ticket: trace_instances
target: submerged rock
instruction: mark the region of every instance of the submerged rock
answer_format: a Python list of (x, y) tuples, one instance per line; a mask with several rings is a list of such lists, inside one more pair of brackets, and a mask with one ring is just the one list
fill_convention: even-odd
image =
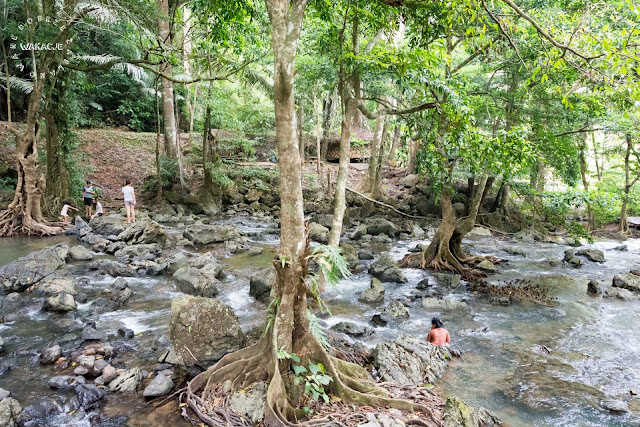
[(629, 412), (629, 408), (627, 403), (623, 401), (619, 400), (606, 400), (601, 403), (602, 408), (615, 413), (625, 413)]
[(384, 282), (406, 283), (407, 279), (396, 262), (391, 258), (389, 254), (385, 253), (377, 257), (379, 258), (369, 266), (369, 273), (373, 276)]
[(437, 347), (421, 338), (404, 334), (395, 340), (377, 345), (373, 353), (373, 364), (378, 370), (383, 381), (392, 381), (400, 384), (417, 385), (427, 382), (432, 383), (443, 375), (451, 357), (451, 350), (447, 347)]
[(450, 396), (447, 399), (444, 411), (445, 414), (443, 426), (446, 427), (490, 427), (503, 424), (501, 420), (494, 414), (484, 408), (476, 410), (469, 406), (459, 398)]
[(21, 292), (40, 281), (44, 278), (52, 274), (61, 267), (66, 264), (69, 248), (68, 244), (62, 243), (57, 245), (33, 252), (10, 263), (0, 267), (0, 292), (6, 293), (13, 292)]
[(379, 280), (375, 278), (371, 278), (370, 288), (362, 292), (359, 297), (359, 301), (366, 303), (378, 303), (384, 301), (385, 288)]
[(197, 364), (203, 367), (207, 367), (221, 358), (226, 354), (239, 349), (242, 345), (242, 333), (238, 319), (230, 307), (217, 300), (207, 298), (183, 296), (173, 300), (171, 305), (170, 336), (173, 343), (178, 361), (181, 365), (190, 366)]

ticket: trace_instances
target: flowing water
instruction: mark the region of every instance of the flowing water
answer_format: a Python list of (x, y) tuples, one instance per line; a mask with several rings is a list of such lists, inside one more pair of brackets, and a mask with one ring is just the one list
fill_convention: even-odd
[[(324, 294), (333, 315), (323, 318), (328, 327), (346, 319), (375, 329), (365, 342), (371, 346), (404, 333), (426, 336), (432, 315), (440, 315), (452, 337), (452, 345), (464, 352), (463, 357), (454, 361), (437, 388), (443, 395), (454, 394), (474, 406), (485, 406), (513, 426), (563, 426), (640, 425), (640, 404), (630, 396), (629, 389), (640, 390), (640, 305), (637, 301), (621, 301), (587, 296), (586, 285), (590, 278), (609, 284), (613, 276), (640, 267), (640, 240), (627, 241), (629, 252), (612, 251), (618, 242), (597, 241), (593, 246), (605, 252), (606, 264), (586, 262), (580, 270), (549, 266), (544, 260), (562, 258), (566, 246), (481, 238), (465, 242), (471, 253), (490, 253), (508, 261), (491, 278), (492, 282), (526, 279), (545, 285), (557, 299), (555, 307), (539, 306), (526, 302), (505, 306), (492, 303), (486, 298), (469, 294), (461, 287), (447, 297), (466, 302), (468, 309), (445, 312), (428, 312), (413, 298), (419, 292), (414, 288), (420, 280), (432, 276), (429, 272), (411, 269), (403, 270), (409, 281), (403, 285), (386, 284), (385, 304), (395, 298), (407, 303), (411, 316), (407, 321), (374, 328), (368, 321), (381, 309), (358, 302), (358, 294), (369, 287), (370, 278), (365, 272), (343, 280), (338, 287), (330, 289)], [(26, 295), (25, 315), (0, 327), (6, 345), (0, 361), (0, 386), (11, 391), (24, 406), (38, 402), (44, 396), (52, 396), (63, 406), (69, 397), (49, 389), (46, 383), (48, 377), (60, 373), (38, 365), (38, 355), (49, 341), (57, 338), (61, 343), (78, 341), (83, 325), (79, 320), (88, 314), (90, 304), (113, 279), (87, 270), (84, 263), (75, 263), (73, 269), (81, 291), (88, 294), (87, 303), (79, 305), (78, 313), (61, 316), (40, 312), (43, 299)], [(126, 278), (135, 297), (122, 309), (101, 315), (96, 326), (114, 336), (127, 367), (139, 366), (150, 369), (159, 355), (169, 346), (168, 328), (171, 299), (179, 295), (169, 277)], [(234, 309), (245, 332), (262, 323), (265, 306), (248, 297), (248, 278), (254, 269), (270, 265), (277, 242), (277, 228), (273, 222), (243, 218), (235, 222), (265, 252), (259, 256), (237, 255), (227, 258), (228, 274), (220, 287), (220, 299)], [(144, 403), (119, 402), (112, 395), (104, 411), (108, 416), (99, 423), (82, 414), (49, 420), (48, 425), (125, 425), (133, 409)], [(1, 242), (0, 265), (64, 239), (6, 239)], [(631, 414), (614, 415), (600, 408), (601, 401), (614, 398), (628, 401)], [(399, 241), (387, 248), (394, 259), (399, 259), (419, 241)], [(117, 330), (122, 327), (133, 330), (136, 336), (130, 340), (117, 339)], [(502, 250), (508, 247), (526, 251), (527, 257), (510, 255)], [(12, 367), (2, 375), (3, 367)]]

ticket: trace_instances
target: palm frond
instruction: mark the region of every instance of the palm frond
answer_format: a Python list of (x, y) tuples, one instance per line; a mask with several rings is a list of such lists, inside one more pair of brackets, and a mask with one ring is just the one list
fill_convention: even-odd
[(80, 61), (84, 61), (94, 63), (100, 65), (115, 61), (119, 61), (123, 58), (110, 54), (104, 54), (100, 55), (79, 55), (71, 57), (70, 59)]
[(32, 81), (13, 76), (9, 76), (9, 86), (13, 89), (17, 90), (25, 94), (30, 94), (33, 90), (33, 83)]
[(95, 102), (92, 101), (91, 103), (90, 101), (88, 105), (95, 109), (99, 111), (103, 111), (103, 107), (99, 104)]
[(249, 67), (245, 67), (240, 73), (239, 77), (242, 83), (246, 86), (250, 86), (258, 89), (262, 92), (271, 100), (273, 100), (274, 91), (273, 86), (273, 82), (269, 78), (258, 71)]
[(146, 77), (145, 71), (140, 67), (136, 65), (128, 63), (122, 62), (114, 64), (114, 68), (122, 71), (127, 74), (131, 76), (134, 80), (139, 81), (144, 77)]
[(351, 276), (347, 261), (340, 251), (342, 249), (326, 245), (320, 245), (313, 249), (313, 254), (308, 257), (313, 258), (318, 262), (325, 280), (330, 286), (336, 287), (342, 277), (347, 278)]
[(312, 334), (322, 345), (327, 350), (330, 346), (330, 345), (326, 331), (324, 327), (320, 323), (317, 317), (310, 311), (307, 312), (309, 323), (309, 327)]
[(115, 24), (118, 19), (117, 13), (112, 9), (108, 7), (104, 4), (96, 2), (79, 2), (76, 7), (76, 12), (80, 11), (87, 8), (92, 8), (91, 12), (86, 15), (87, 17), (104, 24)]

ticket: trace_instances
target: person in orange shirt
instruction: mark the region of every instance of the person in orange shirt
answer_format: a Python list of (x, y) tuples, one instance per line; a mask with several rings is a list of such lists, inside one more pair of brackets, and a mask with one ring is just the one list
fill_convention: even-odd
[(431, 343), (436, 346), (448, 346), (450, 343), (450, 336), (448, 331), (442, 327), (444, 323), (437, 317), (433, 317), (431, 321), (432, 325), (427, 337), (427, 341)]

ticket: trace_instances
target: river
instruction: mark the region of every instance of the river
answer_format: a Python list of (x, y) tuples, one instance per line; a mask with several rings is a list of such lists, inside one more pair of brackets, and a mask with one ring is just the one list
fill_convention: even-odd
[[(453, 346), (463, 351), (463, 357), (454, 361), (436, 387), (441, 394), (454, 394), (474, 406), (484, 406), (513, 426), (617, 426), (640, 425), (640, 404), (630, 396), (629, 390), (640, 390), (640, 304), (636, 301), (622, 301), (589, 296), (586, 292), (588, 279), (596, 279), (608, 285), (615, 274), (624, 273), (640, 266), (640, 240), (627, 240), (628, 252), (613, 251), (618, 242), (600, 240), (591, 246), (604, 251), (607, 260), (603, 265), (586, 261), (581, 270), (549, 265), (544, 260), (562, 258), (567, 247), (550, 243), (525, 243), (521, 241), (482, 237), (464, 241), (471, 252), (494, 255), (506, 260), (490, 281), (497, 282), (524, 279), (545, 285), (557, 299), (554, 308), (523, 302), (505, 306), (490, 302), (486, 297), (470, 295), (462, 286), (448, 296), (467, 303), (468, 309), (439, 313), (426, 311), (420, 304), (409, 305), (410, 318), (403, 322), (375, 328), (375, 333), (365, 339), (369, 346), (404, 333), (427, 335), (430, 317), (439, 314), (451, 334)], [(35, 403), (43, 396), (55, 397), (63, 407), (66, 400), (45, 385), (47, 378), (58, 373), (37, 364), (38, 353), (52, 339), (71, 340), (82, 325), (71, 313), (51, 322), (52, 315), (39, 311), (43, 299), (29, 296), (27, 300), (27, 316), (0, 326), (0, 335), (4, 338), (5, 348), (0, 360), (0, 373), (3, 365), (14, 365), (0, 377), (0, 386), (11, 391), (23, 406)], [(169, 277), (141, 277), (127, 279), (135, 297), (123, 309), (103, 314), (96, 323), (99, 328), (116, 335), (118, 328), (125, 327), (134, 331), (136, 337), (122, 345), (133, 351), (125, 352), (127, 366), (152, 366), (159, 353), (169, 345), (168, 326), (171, 299), (179, 294)], [(228, 257), (229, 273), (220, 288), (220, 299), (232, 307), (247, 331), (262, 323), (265, 307), (248, 296), (248, 275), (258, 267), (268, 266), (277, 243), (277, 228), (271, 223), (245, 220), (234, 222), (266, 251), (255, 258), (244, 254)], [(324, 316), (327, 327), (346, 319), (372, 327), (368, 320), (381, 309), (358, 302), (358, 293), (369, 287), (370, 278), (365, 272), (341, 281), (338, 287), (329, 289), (324, 296), (331, 310), (331, 316)], [(1, 264), (67, 238), (37, 239), (2, 239)], [(112, 279), (86, 270), (80, 262), (74, 268), (74, 273), (88, 297), (88, 303), (80, 304), (76, 316), (82, 318), (90, 303)], [(413, 269), (404, 269), (408, 282), (402, 285), (386, 284), (385, 301), (404, 300), (417, 293), (416, 284), (432, 273)], [(601, 400), (620, 399), (628, 402), (631, 412), (624, 415), (614, 415), (600, 408)], [(128, 404), (119, 405), (111, 402), (109, 425), (125, 425)], [(420, 241), (396, 241), (387, 248), (394, 259), (399, 259)], [(80, 425), (95, 424), (87, 418), (77, 415), (52, 419), (49, 425), (71, 424)], [(524, 251), (526, 257), (505, 253), (507, 247)]]

